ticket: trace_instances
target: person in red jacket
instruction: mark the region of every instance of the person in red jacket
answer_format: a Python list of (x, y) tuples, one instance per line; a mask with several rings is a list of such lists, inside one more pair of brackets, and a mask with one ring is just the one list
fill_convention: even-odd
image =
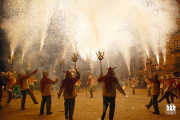
[(23, 110), (27, 109), (25, 107), (26, 94), (29, 94), (34, 103), (34, 104), (38, 104), (38, 103), (33, 93), (29, 88), (28, 79), (34, 75), (36, 72), (37, 74), (38, 69), (37, 69), (30, 74), (31, 75), (26, 75), (25, 73), (21, 73), (16, 83), (13, 84), (13, 88), (17, 85), (19, 84), (21, 93), (22, 94), (21, 105), (21, 109)]
[(43, 77), (40, 82), (40, 91), (42, 96), (42, 100), (40, 110), (40, 114), (38, 115), (43, 115), (44, 113), (44, 107), (46, 102), (46, 111), (47, 115), (53, 114), (51, 111), (51, 93), (52, 95), (51, 87), (52, 85), (57, 84), (58, 80), (58, 79), (57, 77), (56, 81), (54, 81), (50, 79), (49, 78), (49, 71), (43, 71)]
[(68, 72), (67, 70), (65, 78), (62, 82), (58, 95), (58, 99), (59, 99), (62, 92), (64, 91), (64, 98), (65, 102), (64, 100), (65, 114), (65, 119), (68, 119), (68, 110), (69, 112), (69, 120), (73, 120), (73, 115), (75, 104), (75, 99), (77, 95), (76, 87), (75, 83), (76, 85), (76, 83), (80, 78), (80, 74), (76, 69), (76, 76), (74, 79), (69, 71)]
[(105, 118), (106, 113), (108, 105), (109, 103), (110, 105), (109, 120), (113, 120), (115, 108), (115, 103), (116, 93), (116, 89), (121, 92), (121, 93), (125, 95), (125, 93), (121, 86), (120, 85), (116, 77), (115, 78), (115, 73), (113, 69), (114, 68), (109, 67), (108, 71), (106, 75), (102, 76), (102, 72), (100, 75), (98, 79), (99, 84), (100, 83), (103, 83), (102, 93), (103, 99), (103, 113), (101, 119), (102, 120), (106, 119)]
[(175, 88), (175, 81), (169, 77), (168, 76), (168, 81), (166, 83), (166, 87), (165, 92), (158, 101), (159, 103), (164, 99), (166, 98), (167, 103), (170, 104), (172, 102), (173, 102), (174, 99), (172, 99), (172, 100), (170, 103), (169, 96), (170, 96), (174, 97), (173, 96), (177, 98), (177, 97), (173, 92)]

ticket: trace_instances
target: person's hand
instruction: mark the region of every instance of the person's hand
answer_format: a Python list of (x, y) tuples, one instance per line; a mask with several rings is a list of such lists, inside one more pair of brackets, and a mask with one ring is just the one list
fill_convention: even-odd
[(126, 94), (127, 93), (124, 93), (124, 97)]

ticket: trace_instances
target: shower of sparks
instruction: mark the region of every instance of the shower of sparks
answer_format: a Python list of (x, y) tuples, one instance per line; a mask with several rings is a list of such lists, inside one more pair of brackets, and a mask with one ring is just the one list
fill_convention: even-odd
[(166, 62), (166, 57), (164, 57), (164, 62)]
[(24, 58), (24, 51), (23, 49), (22, 58), (22, 62)]
[[(74, 51), (74, 53), (79, 53), (82, 59), (86, 61), (88, 59), (92, 62), (97, 60), (94, 54), (97, 51), (105, 51), (112, 54), (108, 55), (108, 60), (109, 64), (114, 63), (119, 54), (124, 58), (120, 58), (121, 61), (123, 59), (130, 73), (130, 60), (135, 51), (131, 51), (134, 47), (136, 51), (141, 52), (149, 57), (151, 56), (151, 50), (155, 55), (159, 65), (159, 53), (162, 53), (165, 61), (166, 47), (166, 42), (169, 38), (166, 36), (173, 34), (178, 28), (176, 21), (179, 16), (179, 11), (178, 6), (175, 0), (109, 0), (58, 0), (46, 0), (42, 1), (30, 0), (19, 0), (15, 2), (11, 0), (7, 0), (3, 2), (3, 11), (5, 12), (5, 16), (2, 20), (1, 28), (6, 32), (11, 45), (10, 47), (12, 52), (11, 57), (18, 46), (29, 46), (26, 44), (31, 44), (31, 47), (27, 47), (26, 52), (30, 53), (34, 51), (33, 55), (37, 54), (37, 51), (43, 52), (44, 59), (51, 59), (48, 54), (53, 54), (56, 49), (57, 53), (63, 49), (64, 49), (61, 56), (64, 58)], [(23, 54), (22, 60), (25, 58)]]
[(11, 56), (11, 60), (12, 60), (14, 55), (14, 51), (12, 49)]
[(157, 53), (156, 58), (158, 64), (159, 66), (159, 55)]

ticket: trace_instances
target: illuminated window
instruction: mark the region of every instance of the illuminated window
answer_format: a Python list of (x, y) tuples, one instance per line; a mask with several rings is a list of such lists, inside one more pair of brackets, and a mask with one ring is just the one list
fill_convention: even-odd
[(175, 52), (179, 52), (180, 50), (180, 40), (175, 40), (174, 43), (174, 48)]

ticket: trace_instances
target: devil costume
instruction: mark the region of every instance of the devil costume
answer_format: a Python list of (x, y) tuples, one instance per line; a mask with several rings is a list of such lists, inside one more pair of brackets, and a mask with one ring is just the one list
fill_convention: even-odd
[(124, 91), (120, 85), (117, 79), (114, 75), (115, 75), (113, 68), (110, 67), (108, 70), (107, 74), (105, 76), (101, 76), (98, 78), (98, 82), (101, 83), (103, 83), (102, 93), (103, 99), (103, 113), (101, 119), (102, 120), (104, 120), (106, 113), (108, 105), (109, 104), (110, 104), (109, 119), (109, 120), (113, 120), (115, 108), (115, 101), (116, 93), (116, 89), (125, 95)]
[(76, 73), (76, 77), (74, 78), (72, 78), (71, 74), (68, 70), (66, 73), (65, 79), (62, 82), (58, 95), (58, 99), (63, 91), (65, 92), (63, 93), (65, 102), (64, 101), (65, 113), (65, 119), (68, 119), (68, 111), (69, 113), (69, 120), (72, 120), (73, 119), (73, 115), (75, 103), (75, 97), (77, 96), (76, 85), (75, 87), (76, 82), (80, 79), (80, 74), (77, 70)]
[(34, 71), (29, 75), (21, 74), (18, 79), (16, 83), (13, 84), (13, 88), (17, 85), (19, 84), (20, 88), (20, 91), (22, 95), (21, 104), (21, 109), (24, 110), (25, 110), (25, 106), (26, 94), (29, 94), (34, 103), (34, 104), (38, 104), (38, 103), (33, 93), (29, 88), (28, 79), (34, 75), (38, 70), (37, 68), (35, 71)]
[(46, 111), (47, 115), (52, 114), (53, 114), (51, 111), (51, 102), (52, 104), (51, 99), (51, 95), (52, 91), (51, 90), (51, 86), (57, 84), (58, 80), (58, 79), (57, 77), (56, 81), (52, 81), (52, 80), (48, 78), (48, 71), (43, 71), (43, 77), (40, 82), (40, 91), (42, 96), (42, 100), (40, 109), (40, 113), (39, 115), (45, 114), (44, 113), (44, 107), (46, 102)]

